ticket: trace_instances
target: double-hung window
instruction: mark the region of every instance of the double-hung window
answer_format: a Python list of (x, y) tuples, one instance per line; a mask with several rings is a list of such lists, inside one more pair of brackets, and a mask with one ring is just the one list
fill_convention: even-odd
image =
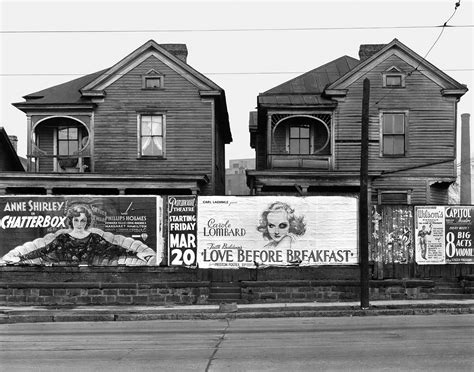
[(78, 128), (74, 127), (59, 127), (58, 130), (58, 156), (70, 156), (78, 153), (79, 147), (79, 133)]
[(163, 114), (139, 114), (139, 157), (164, 157), (165, 154), (164, 149), (164, 137), (165, 127), (164, 123), (165, 119)]
[(289, 128), (289, 154), (311, 154), (311, 141), (310, 124), (292, 124)]
[(384, 112), (381, 114), (382, 134), (382, 147), (381, 151), (383, 156), (404, 156), (406, 152), (406, 124), (407, 116), (405, 112)]

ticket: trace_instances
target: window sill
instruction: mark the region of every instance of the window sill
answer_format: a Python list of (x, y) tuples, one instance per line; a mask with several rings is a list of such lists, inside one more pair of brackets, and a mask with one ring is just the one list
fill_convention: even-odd
[(163, 156), (141, 156), (137, 157), (137, 160), (166, 160), (167, 158)]

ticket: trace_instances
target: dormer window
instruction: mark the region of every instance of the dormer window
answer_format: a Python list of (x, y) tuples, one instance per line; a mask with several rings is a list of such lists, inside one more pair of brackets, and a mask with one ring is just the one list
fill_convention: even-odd
[(394, 66), (383, 73), (383, 87), (390, 88), (404, 88), (405, 86), (405, 78), (406, 74), (401, 71), (401, 70)]
[(148, 89), (152, 90), (157, 89), (162, 89), (164, 86), (164, 77), (160, 74), (154, 70), (153, 69), (149, 71), (148, 70), (147, 74), (142, 76), (142, 89)]

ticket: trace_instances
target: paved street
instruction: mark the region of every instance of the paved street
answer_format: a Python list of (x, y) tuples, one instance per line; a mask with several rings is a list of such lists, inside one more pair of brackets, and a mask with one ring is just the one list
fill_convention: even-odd
[(240, 319), (234, 320), (152, 321), (128, 322), (80, 323), (37, 323), (0, 325), (0, 371), (170, 371), (292, 371), (333, 370), (371, 371), (389, 370), (472, 371), (474, 364), (474, 315), (432, 315), (428, 316), (405, 316), (318, 318)]

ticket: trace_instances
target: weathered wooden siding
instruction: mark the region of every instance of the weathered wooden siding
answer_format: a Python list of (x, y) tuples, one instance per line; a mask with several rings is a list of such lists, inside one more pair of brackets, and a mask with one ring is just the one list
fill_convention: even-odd
[(257, 133), (256, 144), (256, 170), (263, 170), (267, 168), (266, 153), (267, 144), (266, 143), (266, 126), (265, 124), (264, 128)]
[(438, 186), (434, 185), (429, 187), (429, 192), (427, 200), (427, 204), (441, 205), (445, 205), (448, 204), (449, 200), (448, 195), (448, 188), (446, 187)]
[(428, 204), (427, 195), (427, 182), (425, 178), (409, 177), (381, 177), (373, 180), (372, 185), (374, 201), (376, 204), (377, 200), (377, 191), (400, 190), (407, 190), (411, 191), (411, 204)]
[(216, 112), (215, 129), (215, 180), (215, 188), (212, 193), (215, 195), (225, 195), (225, 169), (226, 165), (225, 154), (225, 147), (224, 134), (221, 128), (220, 123), (222, 119), (218, 112)]
[[(339, 103), (336, 127), (336, 162), (338, 170), (350, 170), (358, 166), (358, 160), (360, 156), (360, 143), (356, 142), (360, 139), (361, 110), (363, 78), (369, 78), (371, 83), (370, 104), (370, 123), (369, 131), (371, 144), (369, 166), (371, 171), (394, 171), (452, 159), (455, 151), (455, 102), (444, 98), (440, 94), (441, 87), (419, 72), (415, 72), (411, 75), (406, 77), (406, 87), (399, 89), (388, 89), (382, 87), (382, 73), (395, 65), (407, 74), (414, 68), (396, 56), (391, 56), (350, 86), (345, 101)], [(380, 130), (379, 113), (384, 110), (399, 110), (408, 111), (406, 156), (393, 158), (380, 156)], [(404, 172), (403, 176), (418, 175), (426, 175), (435, 174), (439, 177), (445, 176), (450, 177), (454, 175), (452, 166), (444, 163), (429, 169), (419, 168)]]
[[(211, 177), (212, 165), (212, 137), (211, 122), (213, 118), (212, 105), (209, 101), (202, 100), (196, 87), (156, 58), (152, 56), (106, 88), (106, 100), (98, 105), (95, 115), (95, 172), (112, 173), (119, 172), (147, 174), (169, 174), (186, 173), (205, 174)], [(138, 158), (137, 114), (141, 112), (156, 112), (166, 114), (166, 155), (164, 159)], [(142, 75), (146, 74), (151, 68), (164, 75), (164, 90), (142, 90)]]
[(271, 150), (272, 154), (283, 154), (287, 153), (286, 141), (287, 131), (287, 126), (283, 125), (279, 125), (275, 131), (273, 136), (272, 143), (272, 148)]
[[(49, 155), (54, 155), (54, 132), (55, 130), (51, 127), (42, 127), (37, 140), (38, 141), (37, 146), (41, 149), (39, 150), (45, 151)], [(39, 172), (53, 172), (53, 166), (54, 160), (50, 157), (39, 158)]]

